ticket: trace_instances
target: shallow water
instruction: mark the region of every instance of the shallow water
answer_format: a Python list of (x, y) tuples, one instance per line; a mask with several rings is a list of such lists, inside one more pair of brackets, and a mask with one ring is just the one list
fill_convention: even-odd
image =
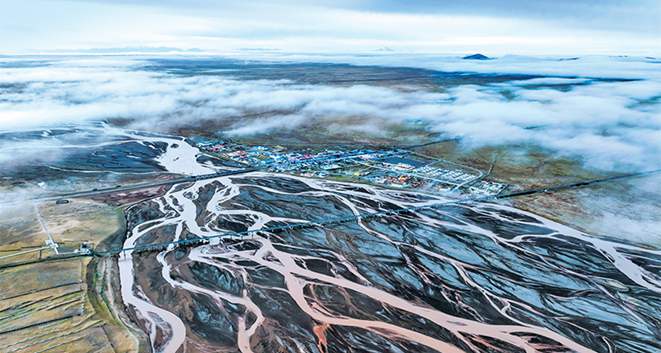
[[(660, 252), (602, 240), (520, 210), (492, 203), (459, 203), (440, 197), (267, 173), (256, 173), (177, 185), (161, 197), (132, 206), (128, 213), (131, 231), (125, 245), (225, 234), (217, 244), (185, 249), (170, 249), (157, 254), (128, 254), (119, 261), (124, 300), (150, 335), (154, 350), (164, 352), (191, 351), (276, 352), (658, 352), (661, 303)], [(433, 204), (433, 209), (328, 226), (312, 226), (296, 230), (271, 232), (267, 229), (281, 224), (323, 222), (329, 219), (412, 207)], [(238, 238), (233, 231), (264, 230), (251, 237)], [(190, 163), (197, 161), (192, 150)]]

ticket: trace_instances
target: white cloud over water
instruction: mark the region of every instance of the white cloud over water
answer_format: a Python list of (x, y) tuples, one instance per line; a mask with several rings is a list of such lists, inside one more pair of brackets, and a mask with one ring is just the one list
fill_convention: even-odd
[[(648, 169), (661, 167), (661, 83), (657, 78), (624, 82), (607, 82), (584, 78), (541, 78), (483, 85), (460, 85), (433, 91), (430, 87), (388, 87), (369, 85), (311, 85), (282, 80), (239, 80), (225, 76), (175, 75), (156, 70), (147, 71), (139, 60), (109, 59), (57, 60), (35, 67), (8, 65), (0, 69), (0, 130), (15, 130), (115, 118), (129, 119), (135, 128), (165, 130), (201, 124), (205, 121), (224, 121), (228, 128), (222, 132), (236, 136), (279, 132), (319, 123), (331, 129), (344, 129), (379, 134), (385, 126), (413, 121), (423, 121), (429, 129), (449, 137), (458, 137), (468, 148), (488, 145), (523, 144), (545, 148), (562, 155), (580, 159), (590, 166), (608, 169)], [(352, 121), (348, 127), (343, 121)]]

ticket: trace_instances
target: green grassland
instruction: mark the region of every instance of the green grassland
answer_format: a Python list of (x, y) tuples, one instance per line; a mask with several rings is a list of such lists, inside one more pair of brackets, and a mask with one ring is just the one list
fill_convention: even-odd
[[(46, 236), (35, 216), (33, 207), (24, 205), (15, 209), (3, 210), (4, 222), (0, 224), (0, 256), (5, 256), (0, 261), (0, 346), (6, 352), (101, 352), (105, 353), (136, 352), (139, 342), (118, 317), (117, 300), (114, 293), (108, 289), (111, 278), (108, 269), (111, 265), (86, 257), (56, 255), (53, 250), (32, 251), (18, 256), (7, 256), (16, 253), (21, 253), (43, 246)], [(63, 244), (61, 251), (75, 249), (83, 242), (99, 243), (108, 237), (123, 232), (123, 217), (121, 211), (114, 207), (86, 200), (75, 200), (68, 204), (57, 205), (53, 202), (38, 205), (40, 211), (56, 242)]]

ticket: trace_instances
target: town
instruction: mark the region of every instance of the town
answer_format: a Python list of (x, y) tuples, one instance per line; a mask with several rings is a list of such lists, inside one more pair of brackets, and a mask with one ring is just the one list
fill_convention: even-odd
[(194, 136), (191, 140), (201, 150), (212, 155), (260, 170), (282, 173), (288, 173), (308, 177), (329, 178), (337, 180), (363, 182), (393, 188), (414, 189), (421, 191), (436, 193), (454, 193), (477, 197), (486, 196), (496, 196), (507, 188), (507, 184), (486, 180), (486, 174), (479, 170), (440, 159), (434, 159), (418, 154), (406, 149), (394, 149), (378, 150), (367, 148), (356, 148), (347, 150), (325, 149), (316, 150), (312, 149), (292, 150), (282, 146), (246, 145), (224, 140), (213, 140)]

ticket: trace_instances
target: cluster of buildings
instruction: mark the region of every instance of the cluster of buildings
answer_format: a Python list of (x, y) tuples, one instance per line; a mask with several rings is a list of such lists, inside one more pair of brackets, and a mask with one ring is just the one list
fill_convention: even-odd
[(426, 177), (436, 179), (446, 180), (458, 183), (464, 183), (469, 182), (480, 176), (473, 173), (468, 173), (464, 171), (456, 169), (449, 169), (442, 167), (436, 167), (431, 165), (427, 165), (423, 167), (418, 169), (417, 173)]
[(463, 169), (458, 167), (439, 166), (437, 161), (425, 160), (406, 151), (394, 149), (388, 150), (357, 149), (345, 150), (334, 150), (326, 149), (315, 151), (309, 149), (303, 150), (291, 151), (281, 146), (251, 146), (222, 141), (196, 141), (198, 147), (202, 150), (228, 160), (247, 165), (257, 169), (274, 172), (289, 173), (310, 177), (331, 177), (344, 180), (361, 181), (390, 187), (423, 189), (433, 192), (457, 191), (480, 196), (496, 195), (506, 188), (505, 184), (481, 180), (482, 174), (474, 170)]

